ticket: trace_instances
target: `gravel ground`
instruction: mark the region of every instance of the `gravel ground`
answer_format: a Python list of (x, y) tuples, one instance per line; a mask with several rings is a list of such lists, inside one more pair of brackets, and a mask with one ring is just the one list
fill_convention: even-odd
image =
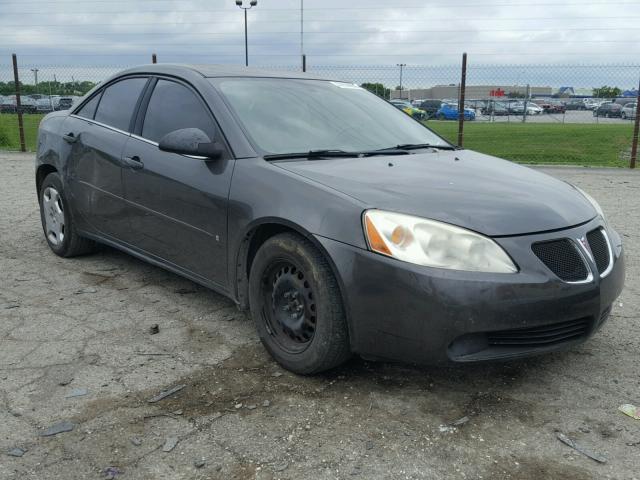
[[(616, 411), (622, 403), (640, 404), (639, 260), (636, 253), (640, 245), (640, 171), (561, 168), (546, 171), (583, 187), (602, 203), (611, 223), (624, 237), (628, 263), (627, 285), (605, 327), (587, 343), (568, 352), (515, 363), (467, 365), (456, 368), (422, 368), (354, 360), (339, 370), (313, 377), (299, 377), (280, 369), (263, 350), (249, 321), (227, 299), (183, 279), (109, 248), (92, 256), (64, 260), (51, 253), (42, 237), (34, 189), (32, 155), (1, 153), (3, 203), (0, 226), (0, 479), (84, 479), (117, 477), (123, 479), (325, 479), (340, 478), (387, 479), (640, 479), (640, 422)], [(555, 439), (558, 430), (607, 459), (605, 465), (588, 458)], [(185, 388), (155, 404), (147, 401), (162, 391), (182, 384)], [(74, 430), (50, 436), (41, 435), (60, 422), (70, 422)], [(149, 332), (153, 324), (160, 326), (157, 335)]]

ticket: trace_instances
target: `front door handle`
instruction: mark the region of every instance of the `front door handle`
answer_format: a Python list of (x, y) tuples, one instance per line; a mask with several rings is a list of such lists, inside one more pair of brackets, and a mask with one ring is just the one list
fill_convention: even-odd
[(63, 134), (63, 139), (68, 143), (75, 143), (78, 139), (74, 134), (73, 132), (70, 132), (64, 135)]
[(143, 168), (144, 165), (142, 161), (139, 156), (135, 155), (134, 156), (128, 157), (124, 157), (124, 164), (130, 168), (133, 169), (139, 169)]

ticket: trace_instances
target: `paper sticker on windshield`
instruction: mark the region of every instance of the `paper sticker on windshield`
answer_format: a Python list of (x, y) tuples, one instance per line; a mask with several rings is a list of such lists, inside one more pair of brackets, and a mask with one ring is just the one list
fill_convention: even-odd
[(341, 82), (337, 82), (331, 81), (330, 83), (340, 88), (351, 89), (362, 89), (362, 87), (352, 83)]

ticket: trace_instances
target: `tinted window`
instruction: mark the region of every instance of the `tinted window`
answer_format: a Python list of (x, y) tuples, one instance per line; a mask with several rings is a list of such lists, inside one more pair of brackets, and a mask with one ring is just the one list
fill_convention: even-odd
[(186, 128), (199, 128), (213, 139), (214, 134), (212, 120), (201, 100), (188, 88), (175, 82), (163, 80), (158, 80), (149, 102), (142, 129), (142, 137), (158, 142), (164, 135), (175, 130)]
[[(100, 93), (91, 98), (76, 114), (77, 115), (89, 119), (93, 119), (95, 112), (97, 106), (102, 93)], [(59, 103), (60, 106), (64, 106), (71, 103), (70, 99), (61, 99)]]
[(147, 79), (143, 78), (133, 78), (120, 81), (106, 88), (103, 94), (95, 116), (95, 120), (122, 130), (128, 131), (131, 118), (135, 108), (138, 99), (146, 83)]

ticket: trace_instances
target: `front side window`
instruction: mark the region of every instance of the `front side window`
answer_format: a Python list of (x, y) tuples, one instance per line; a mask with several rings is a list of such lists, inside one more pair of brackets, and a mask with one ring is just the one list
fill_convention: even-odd
[(97, 121), (124, 131), (129, 131), (129, 125), (139, 97), (147, 81), (147, 78), (132, 78), (119, 81), (109, 86), (104, 90), (95, 115), (95, 120)]
[(272, 78), (224, 78), (211, 80), (225, 98), (255, 146), (264, 152), (271, 154), (305, 152), (310, 150), (337, 149), (347, 151), (358, 151), (388, 148), (403, 144), (427, 144), (448, 146), (448, 143), (395, 107), (364, 89), (352, 84), (317, 80)]
[(214, 135), (213, 122), (205, 106), (195, 93), (188, 88), (176, 82), (160, 79), (156, 84), (148, 105), (142, 129), (142, 137), (157, 142), (166, 134), (176, 130), (187, 128), (197, 128), (203, 131), (212, 139)]

